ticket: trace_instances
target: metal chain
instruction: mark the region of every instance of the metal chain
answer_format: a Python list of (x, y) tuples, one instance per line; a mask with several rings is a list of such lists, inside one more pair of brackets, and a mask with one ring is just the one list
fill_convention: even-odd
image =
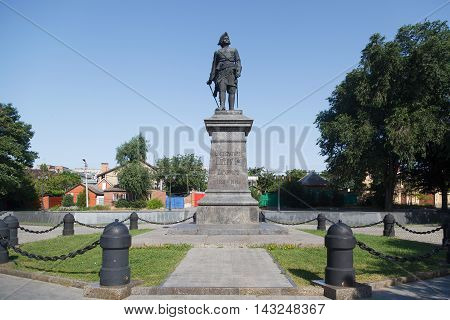
[(299, 225), (304, 224), (317, 220), (317, 218), (315, 218), (301, 222), (297, 222), (293, 223), (285, 222), (276, 221), (268, 218), (263, 214), (265, 220), (278, 224), (283, 225)]
[(150, 224), (163, 225), (171, 225), (181, 223), (193, 218), (195, 216), (193, 215), (189, 217), (182, 220), (177, 221), (173, 222), (160, 222), (150, 221), (139, 217), (138, 219), (142, 221)]
[(42, 234), (47, 233), (54, 230), (63, 224), (63, 221), (60, 222), (60, 223), (51, 228), (46, 230), (38, 231), (28, 229), (21, 226), (19, 226), (19, 229), (26, 232), (31, 233), (38, 234)]
[(37, 254), (31, 253), (21, 249), (19, 247), (11, 245), (8, 240), (0, 235), (0, 240), (4, 240), (3, 241), (2, 245), (5, 245), (5, 241), (7, 247), (12, 249), (15, 252), (23, 256), (33, 259), (43, 261), (53, 261), (64, 260), (76, 257), (76, 256), (81, 255), (97, 247), (100, 243), (100, 239), (99, 239), (88, 245), (80, 249), (58, 256), (44, 256)]
[(336, 222), (331, 220), (327, 218), (325, 218), (325, 220), (333, 224), (336, 224)]
[[(90, 228), (99, 229), (103, 229), (107, 226), (100, 226), (87, 224), (80, 222), (76, 220), (74, 222), (82, 226)], [(130, 219), (130, 216), (128, 216), (128, 217), (118, 222), (123, 223)]]
[(418, 261), (429, 258), (445, 248), (445, 246), (442, 246), (436, 247), (431, 251), (427, 253), (422, 255), (405, 257), (394, 256), (382, 253), (368, 246), (362, 242), (357, 240), (356, 243), (361, 249), (366, 251), (373, 255), (384, 259), (391, 260), (399, 262), (413, 262)]
[(363, 228), (370, 227), (383, 223), (383, 220), (373, 223), (364, 225), (356, 226), (350, 226), (348, 227), (356, 229), (359, 228)]
[(443, 226), (441, 226), (432, 230), (426, 231), (421, 232), (409, 229), (406, 227), (400, 224), (396, 221), (394, 221), (396, 225), (406, 231), (414, 234), (418, 234), (421, 235), (434, 233), (443, 229)]

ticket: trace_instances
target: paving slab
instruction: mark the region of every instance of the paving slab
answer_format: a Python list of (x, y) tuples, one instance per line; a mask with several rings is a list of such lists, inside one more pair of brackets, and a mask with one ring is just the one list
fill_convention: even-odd
[(380, 300), (450, 300), (450, 276), (446, 276), (422, 281), (418, 281), (406, 284), (378, 289), (373, 290), (371, 299)]
[(83, 290), (78, 288), (68, 287), (63, 286), (40, 281), (23, 278), (0, 274), (0, 300), (78, 300), (83, 299)]
[(282, 272), (280, 268), (276, 265), (271, 256), (263, 249), (235, 248), (192, 248), (176, 269), (166, 280), (161, 287), (170, 287), (179, 288), (183, 287), (238, 288), (290, 288), (295, 287)]
[(258, 246), (266, 244), (292, 244), (300, 246), (323, 246), (324, 242), (323, 237), (318, 236), (303, 232), (293, 227), (287, 227), (288, 234), (264, 235), (178, 235), (170, 234), (170, 227), (156, 227), (154, 231), (133, 237), (133, 247), (141, 247), (149, 245), (176, 244), (186, 243), (198, 248), (205, 247), (229, 247), (233, 248)]

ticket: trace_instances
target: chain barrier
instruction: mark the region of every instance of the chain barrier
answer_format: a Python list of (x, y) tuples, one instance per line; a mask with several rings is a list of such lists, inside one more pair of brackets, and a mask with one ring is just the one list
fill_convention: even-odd
[(273, 220), (268, 218), (263, 214), (263, 215), (265, 219), (266, 220), (273, 223), (283, 225), (300, 225), (304, 224), (314, 221), (318, 220), (317, 219), (317, 217), (312, 219), (301, 222), (289, 223), (291, 222), (282, 222)]
[(356, 243), (361, 249), (377, 257), (398, 262), (414, 262), (423, 260), (429, 258), (445, 248), (445, 246), (442, 246), (436, 247), (431, 251), (425, 254), (421, 255), (414, 256), (404, 257), (395, 256), (382, 253), (368, 246), (364, 243), (360, 241), (357, 240)]
[[(74, 222), (82, 226), (90, 228), (99, 229), (103, 229), (107, 226), (100, 226), (88, 224), (83, 223), (76, 220)], [(130, 219), (130, 216), (128, 216), (128, 217), (118, 222), (123, 223)]]
[(420, 232), (421, 231), (416, 231), (408, 228), (400, 224), (396, 221), (394, 221), (397, 226), (408, 232), (415, 234), (421, 235), (434, 233), (443, 229), (443, 226), (438, 227), (432, 230)]
[(61, 226), (63, 223), (63, 221), (60, 222), (60, 223), (49, 229), (40, 231), (37, 231), (25, 228), (21, 226), (19, 226), (19, 229), (26, 232), (36, 234), (42, 234), (50, 232)]
[(383, 220), (373, 223), (364, 225), (356, 226), (350, 226), (348, 227), (356, 229), (359, 228), (363, 228), (370, 227), (383, 223)]
[(5, 241), (7, 247), (11, 249), (18, 254), (24, 256), (28, 258), (37, 260), (42, 261), (53, 261), (64, 260), (76, 257), (76, 256), (81, 255), (97, 247), (100, 243), (100, 239), (99, 239), (88, 245), (80, 249), (62, 255), (56, 256), (44, 256), (37, 254), (31, 253), (21, 249), (19, 247), (11, 245), (8, 240), (0, 235), (0, 240), (2, 240), (2, 245), (5, 245)]
[(171, 225), (181, 223), (193, 218), (194, 216), (195, 215), (191, 216), (182, 220), (177, 221), (173, 222), (160, 222), (150, 221), (139, 217), (138, 219), (146, 223), (158, 225)]
[(325, 220), (333, 224), (336, 224), (336, 222), (331, 220), (327, 218), (325, 218)]

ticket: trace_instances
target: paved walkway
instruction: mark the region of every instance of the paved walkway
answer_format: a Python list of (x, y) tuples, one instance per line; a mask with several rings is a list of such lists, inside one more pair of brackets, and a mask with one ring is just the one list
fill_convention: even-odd
[(450, 276), (442, 277), (423, 281), (419, 281), (392, 287), (384, 288), (373, 291), (372, 299), (381, 300), (408, 300), (415, 299), (438, 300), (446, 300), (450, 299)]
[(133, 247), (137, 247), (149, 245), (172, 244), (177, 244), (186, 243), (196, 247), (228, 247), (232, 248), (260, 246), (266, 244), (293, 244), (301, 246), (323, 246), (324, 242), (324, 238), (303, 232), (293, 227), (288, 228), (290, 234), (284, 235), (214, 235), (210, 236), (206, 235), (174, 235), (168, 234), (168, 227), (158, 227), (151, 232), (139, 235), (133, 237)]
[[(61, 286), (44, 282), (0, 274), (0, 300), (71, 300), (84, 299), (82, 289)], [(384, 300), (419, 299), (450, 299), (450, 276), (423, 281), (393, 287), (374, 290), (372, 299)], [(169, 295), (162, 296), (146, 295), (132, 295), (126, 299), (153, 300), (167, 300), (171, 299), (190, 300), (207, 300), (260, 299), (275, 299), (279, 300), (304, 299), (326, 299), (322, 296), (250, 296), (196, 295), (195, 296), (177, 295), (173, 296)]]
[(266, 250), (262, 249), (234, 248), (195, 248), (190, 250), (177, 268), (167, 279), (161, 287), (194, 287), (237, 288), (241, 287), (246, 288), (290, 288), (294, 287), (273, 260)]

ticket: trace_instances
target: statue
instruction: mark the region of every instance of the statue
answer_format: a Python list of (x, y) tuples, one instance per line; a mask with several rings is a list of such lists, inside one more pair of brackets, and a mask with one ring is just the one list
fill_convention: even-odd
[(218, 92), (219, 94), (220, 105), (217, 110), (225, 110), (226, 93), (228, 93), (229, 110), (234, 110), (234, 105), (238, 82), (237, 80), (240, 76), (242, 68), (240, 58), (237, 49), (229, 47), (231, 43), (227, 32), (221, 35), (218, 45), (222, 47), (214, 53), (213, 61), (210, 76), (206, 84), (210, 86), (214, 80), (215, 88), (213, 94), (215, 99)]

